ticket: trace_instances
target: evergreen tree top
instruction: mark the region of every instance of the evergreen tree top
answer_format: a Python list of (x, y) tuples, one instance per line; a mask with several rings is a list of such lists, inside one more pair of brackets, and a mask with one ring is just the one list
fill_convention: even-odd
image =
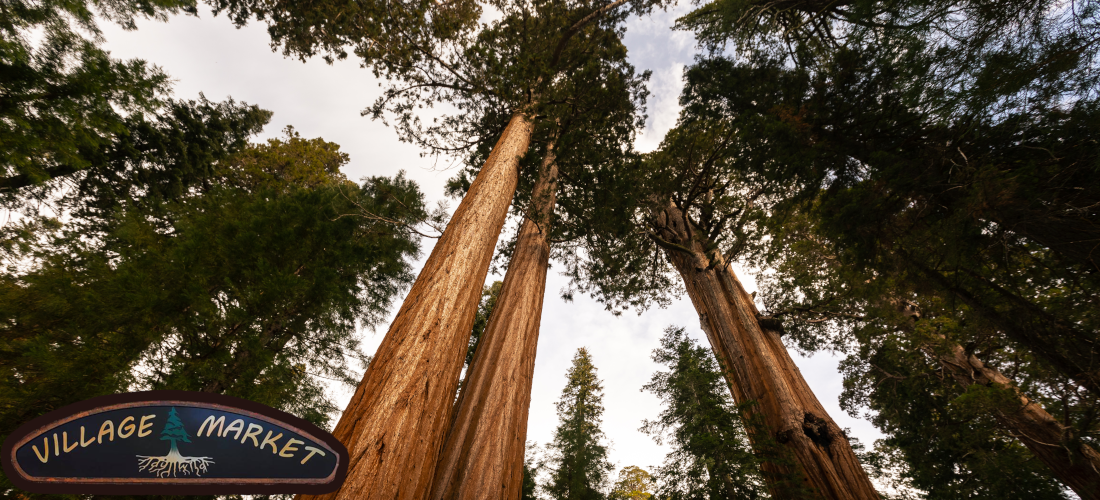
[(169, 412), (165, 426), (161, 433), (161, 440), (171, 440), (174, 444), (176, 440), (190, 443), (189, 435), (184, 427), (182, 422), (179, 418), (175, 407), (172, 407)]

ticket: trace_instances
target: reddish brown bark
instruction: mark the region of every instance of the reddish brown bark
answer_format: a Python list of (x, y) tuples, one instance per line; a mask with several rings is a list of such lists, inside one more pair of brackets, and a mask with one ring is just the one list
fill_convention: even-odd
[[(704, 253), (704, 242), (692, 237), (696, 232), (675, 206), (670, 205), (657, 218), (656, 237), (682, 278), (705, 331), (718, 358), (723, 364), (736, 403), (755, 402), (750, 412), (761, 420), (772, 437), (788, 452), (798, 470), (793, 472), (774, 462), (765, 465), (773, 494), (778, 497), (791, 497), (791, 493), (775, 481), (798, 471), (805, 487), (813, 490), (818, 497), (829, 499), (879, 499), (878, 495), (852, 450), (846, 437), (817, 400), (782, 343), (777, 332), (761, 327), (753, 300), (720, 256), (712, 260)], [(765, 441), (767, 436), (752, 436), (755, 445)], [(749, 426), (750, 434), (762, 432)]]
[(1012, 381), (995, 369), (984, 364), (972, 354), (967, 354), (962, 346), (941, 339), (938, 346), (928, 348), (927, 352), (936, 357), (953, 377), (964, 387), (978, 384), (1006, 389), (1014, 393), (1014, 401), (1005, 403), (994, 411), (994, 416), (1001, 426), (1015, 437), (1050, 468), (1056, 477), (1080, 496), (1082, 500), (1100, 500), (1100, 453), (1074, 437), (1071, 429), (1063, 425), (1038, 404), (1024, 395)]
[(527, 152), (532, 128), (529, 118), (518, 112), (511, 120), (438, 242), (400, 309), (333, 434), (348, 447), (350, 458), (347, 479), (339, 491), (315, 498), (334, 499), (421, 499), (428, 495), (437, 458), (451, 420), (453, 399), (480, 295), (495, 246), (516, 188), (518, 176), (518, 158)]
[(532, 381), (549, 257), (548, 231), (550, 214), (555, 203), (557, 170), (551, 145), (545, 158), (535, 188), (529, 215), (522, 225), (500, 294), (477, 348), (456, 406), (455, 417), (441, 454), (431, 495), (432, 500), (473, 500), (486, 498), (519, 499), (522, 482), (527, 420), (531, 396)]

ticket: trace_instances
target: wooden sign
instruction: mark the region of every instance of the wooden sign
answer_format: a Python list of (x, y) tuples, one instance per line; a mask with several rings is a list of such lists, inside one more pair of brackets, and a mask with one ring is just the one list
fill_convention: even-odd
[(328, 433), (302, 419), (256, 403), (226, 396), (180, 391), (153, 391), (98, 397), (59, 409), (25, 424), (8, 436), (2, 447), (3, 470), (16, 487), (30, 492), (84, 494), (155, 494), (166, 495), (199, 494), (325, 493), (337, 490), (343, 482), (348, 466), (348, 455), (344, 446)]

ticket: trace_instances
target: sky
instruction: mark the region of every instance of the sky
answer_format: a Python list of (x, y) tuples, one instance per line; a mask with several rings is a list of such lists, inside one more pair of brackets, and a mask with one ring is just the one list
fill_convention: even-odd
[[(444, 197), (443, 186), (454, 173), (446, 162), (421, 157), (419, 148), (399, 141), (394, 130), (359, 114), (381, 94), (380, 82), (351, 59), (330, 65), (317, 58), (302, 62), (272, 51), (265, 26), (255, 23), (238, 30), (224, 17), (214, 17), (207, 11), (195, 16), (174, 16), (166, 22), (142, 21), (135, 32), (104, 23), (105, 48), (117, 59), (140, 58), (157, 65), (174, 79), (174, 96), (193, 100), (201, 93), (214, 102), (231, 97), (275, 112), (273, 118), (257, 140), (282, 136), (282, 128), (291, 124), (304, 138), (320, 137), (338, 144), (351, 158), (343, 173), (352, 179), (375, 175), (391, 176), (402, 170), (420, 185), (430, 205), (444, 199), (453, 211), (458, 202)], [(686, 295), (665, 308), (613, 316), (594, 300), (579, 294), (568, 304), (558, 295), (567, 282), (551, 264), (540, 331), (527, 438), (542, 445), (549, 441), (558, 422), (554, 406), (565, 384), (565, 374), (578, 347), (587, 347), (603, 383), (605, 411), (602, 428), (610, 442), (610, 460), (618, 468), (634, 465), (649, 469), (660, 464), (669, 450), (638, 430), (644, 419), (655, 419), (662, 409), (656, 396), (639, 390), (660, 367), (649, 358), (667, 325), (685, 326), (691, 336), (706, 346), (697, 315)], [(638, 71), (652, 70), (646, 126), (637, 137), (636, 148), (641, 151), (653, 150), (676, 121), (683, 68), (691, 63), (697, 50), (691, 33), (670, 30), (675, 19), (691, 7), (687, 3), (627, 23), (626, 39), (630, 60)], [(837, 405), (843, 382), (837, 370), (838, 358), (822, 352), (806, 359), (791, 351), (797, 366), (832, 418), (868, 447), (881, 435), (868, 421), (850, 417)], [(360, 331), (365, 351), (374, 352), (388, 328), (388, 319), (375, 331)], [(342, 408), (349, 401), (353, 388), (333, 386), (330, 395)], [(756, 289), (750, 272), (733, 266), (750, 293)], [(433, 240), (424, 240), (419, 270), (430, 251)], [(403, 295), (394, 304), (390, 316), (395, 314)], [(490, 275), (488, 283), (504, 277)]]

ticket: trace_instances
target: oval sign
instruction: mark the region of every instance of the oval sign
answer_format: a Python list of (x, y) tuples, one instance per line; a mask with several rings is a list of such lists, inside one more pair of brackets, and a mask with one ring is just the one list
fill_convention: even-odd
[(304, 420), (260, 404), (227, 396), (181, 391), (153, 391), (97, 397), (56, 410), (21, 426), (4, 441), (2, 453), (4, 472), (14, 485), (29, 492), (85, 494), (163, 494), (325, 493), (337, 490), (346, 476), (349, 458), (345, 447), (330, 434)]

